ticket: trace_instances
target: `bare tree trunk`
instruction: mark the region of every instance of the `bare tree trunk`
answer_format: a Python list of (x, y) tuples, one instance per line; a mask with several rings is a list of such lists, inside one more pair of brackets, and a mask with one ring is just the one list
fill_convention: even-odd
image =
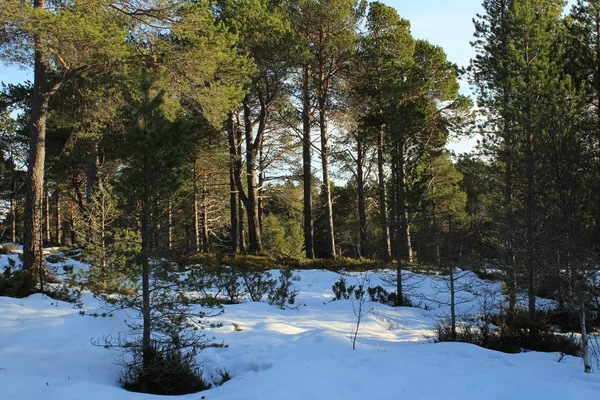
[(151, 313), (150, 290), (150, 255), (152, 238), (150, 220), (149, 199), (146, 193), (142, 206), (141, 229), (142, 243), (141, 247), (142, 271), (142, 316), (143, 320), (142, 339), (143, 367), (143, 371), (149, 371), (152, 356), (151, 333)]
[(247, 96), (244, 100), (244, 121), (246, 144), (246, 170), (247, 192), (246, 196), (241, 196), (246, 208), (248, 224), (249, 242), (249, 252), (258, 252), (262, 251), (262, 245), (257, 197), (258, 197), (256, 184), (257, 180), (256, 172), (257, 154), (257, 150), (252, 131), (253, 129), (251, 117), (250, 101)]
[(235, 135), (235, 125), (233, 112), (229, 113), (228, 127), (229, 149), (230, 153), (229, 174), (230, 200), (230, 226), (231, 248), (233, 253), (240, 253), (240, 240), (238, 232), (240, 221), (240, 217), (238, 212), (239, 206), (239, 193), (236, 184), (236, 179), (242, 179), (235, 174), (241, 169), (237, 167), (238, 163), (238, 156), (237, 145)]
[(401, 252), (401, 259), (406, 262), (411, 263), (413, 262), (413, 258), (408, 209), (406, 190), (405, 165), (403, 145), (401, 141), (398, 144), (399, 148), (398, 149), (397, 182), (398, 204), (398, 218), (399, 228), (398, 232), (399, 240), (399, 249)]
[(62, 229), (61, 231), (62, 220), (60, 200), (60, 190), (56, 189), (54, 193), (55, 207), (55, 236), (56, 244), (60, 246), (62, 243)]
[(457, 333), (456, 332), (456, 313), (455, 290), (455, 283), (454, 268), (452, 265), (450, 268), (450, 273), (449, 277), (450, 281), (450, 300), (451, 322), (451, 332), (452, 340), (456, 340)]
[(437, 210), (437, 206), (435, 196), (435, 182), (432, 182), (431, 187), (433, 202), (433, 218), (434, 236), (435, 254), (436, 264), (441, 266), (441, 259), (440, 238), (438, 222)]
[[(38, 50), (38, 44), (44, 40), (40, 35), (34, 35), (35, 52), (34, 57), (34, 80), (31, 110), (31, 134), (29, 148), (29, 158), (25, 202), (24, 225), (23, 260), (23, 269), (30, 271), (33, 276), (38, 275), (42, 291), (44, 290), (43, 283), (43, 276), (45, 272), (45, 266), (43, 254), (42, 233), (42, 194), (44, 182), (46, 125), (47, 113), (51, 91), (48, 86), (47, 67), (47, 60), (44, 54)], [(39, 9), (45, 8), (45, 0), (34, 0), (34, 8)]]
[(311, 122), (310, 79), (311, 79), (309, 67), (305, 65), (303, 68), (303, 95), (302, 112), (303, 134), (303, 217), (304, 237), (306, 257), (310, 259), (314, 258), (314, 230), (312, 212), (312, 173), (311, 140)]
[(167, 247), (170, 252), (172, 250), (173, 236), (173, 230), (172, 209), (172, 200), (170, 199), (168, 200), (167, 211)]
[(529, 132), (526, 153), (526, 214), (525, 218), (526, 228), (526, 252), (525, 256), (526, 268), (528, 279), (528, 309), (529, 315), (532, 319), (535, 313), (536, 305), (535, 293), (536, 285), (536, 275), (534, 239), (535, 221), (534, 217), (535, 207), (535, 171), (534, 148), (534, 138), (532, 133)]
[(16, 244), (17, 238), (17, 222), (16, 208), (17, 210), (16, 203), (17, 202), (16, 195), (16, 183), (14, 175), (15, 175), (14, 169), (13, 169), (11, 181), (11, 193), (10, 204), (11, 226), (11, 242)]
[(385, 184), (383, 147), (384, 143), (384, 134), (383, 129), (380, 129), (377, 147), (378, 186), (379, 196), (379, 207), (382, 233), (383, 255), (384, 261), (390, 261), (392, 257), (390, 235), (390, 227), (387, 212), (387, 200)]
[(335, 258), (336, 253), (333, 216), (331, 192), (328, 153), (328, 135), (327, 110), (326, 101), (327, 103), (327, 91), (324, 73), (321, 69), (319, 76), (320, 83), (318, 104), (319, 102), (319, 115), (321, 146), (322, 174), (323, 184), (323, 197), (325, 201), (326, 233), (326, 254), (328, 258)]
[(359, 256), (366, 256), (367, 242), (367, 220), (366, 215), (365, 192), (365, 187), (363, 166), (365, 158), (365, 152), (364, 145), (361, 138), (358, 138), (357, 143), (357, 173), (358, 195), (358, 207), (360, 231), (359, 236), (360, 234)]
[(194, 245), (194, 250), (197, 254), (200, 250), (200, 243), (199, 220), (199, 216), (198, 193), (198, 188), (197, 179), (198, 181), (197, 172), (197, 162), (195, 159), (193, 169), (193, 221)]
[(233, 174), (234, 174), (233, 168), (234, 167), (230, 166), (230, 225), (231, 249), (233, 253), (240, 253), (240, 248), (239, 244), (240, 242), (238, 233), (239, 221), (238, 207), (239, 203), (238, 195), (235, 183)]
[(266, 174), (264, 164), (264, 159), (263, 148), (262, 143), (259, 149), (259, 157), (258, 164), (259, 166), (258, 177), (257, 200), (258, 216), (260, 232), (262, 233), (263, 227), (263, 192), (266, 179)]
[(238, 205), (239, 215), (239, 241), (240, 251), (245, 252), (246, 250), (246, 241), (244, 227), (244, 210), (242, 202), (240, 201)]
[(208, 253), (209, 239), (208, 221), (207, 198), (208, 194), (207, 181), (208, 178), (206, 173), (204, 173), (202, 182), (201, 201), (201, 209), (202, 245), (202, 250), (204, 253)]
[(517, 276), (516, 261), (514, 258), (511, 235), (513, 217), (512, 196), (512, 161), (509, 149), (505, 149), (506, 157), (505, 163), (506, 167), (504, 182), (504, 193), (506, 226), (504, 230), (505, 239), (504, 240), (506, 248), (505, 251), (505, 262), (510, 266), (509, 271), (509, 276), (507, 280), (507, 286), (509, 309), (510, 312), (515, 312), (517, 309)]
[(403, 291), (402, 266), (402, 265), (399, 261), (397, 264), (396, 271), (397, 278), (396, 285), (396, 292), (397, 294), (395, 304), (397, 306), (404, 306)]
[(44, 241), (49, 244), (51, 240), (50, 235), (50, 205), (48, 187), (46, 183), (44, 186)]
[(590, 354), (589, 343), (589, 338), (587, 333), (586, 322), (586, 314), (584, 302), (582, 301), (580, 314), (581, 324), (581, 337), (582, 357), (584, 364), (584, 373), (592, 373)]
[[(390, 243), (392, 244), (391, 251), (392, 257), (397, 260), (400, 259), (400, 255), (398, 235), (399, 226), (398, 207), (397, 173), (396, 150), (394, 145), (392, 158), (391, 179), (392, 186), (390, 204), (390, 211), (389, 215), (390, 227), (389, 231), (390, 235)], [(385, 182), (383, 182), (384, 186), (385, 191)]]
[(71, 246), (74, 247), (77, 245), (77, 236), (75, 222), (75, 217), (76, 201), (74, 198), (71, 200), (70, 207), (70, 211), (68, 228), (69, 228)]

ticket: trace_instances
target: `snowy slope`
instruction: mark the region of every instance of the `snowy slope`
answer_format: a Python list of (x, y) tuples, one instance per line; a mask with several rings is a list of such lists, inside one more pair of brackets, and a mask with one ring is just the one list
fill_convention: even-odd
[[(218, 328), (207, 328), (206, 333), (228, 344), (228, 348), (210, 348), (199, 354), (208, 377), (222, 367), (232, 373), (233, 379), (222, 386), (201, 393), (176, 397), (186, 399), (244, 400), (263, 399), (342, 399), (347, 400), (388, 399), (535, 399), (597, 399), (600, 395), (600, 374), (583, 374), (580, 359), (566, 357), (558, 364), (558, 354), (533, 352), (509, 355), (459, 343), (432, 344), (426, 339), (437, 320), (436, 311), (444, 307), (431, 302), (429, 311), (417, 308), (394, 308), (368, 302), (368, 313), (358, 335), (357, 350), (352, 350), (350, 335), (356, 320), (349, 300), (331, 302), (331, 286), (341, 275), (326, 271), (298, 271), (299, 309), (281, 310), (264, 303), (247, 303), (226, 306), (224, 314), (210, 320), (224, 325)], [(25, 299), (0, 297), (0, 399), (95, 400), (151, 399), (159, 396), (131, 393), (119, 387), (115, 352), (91, 345), (90, 340), (127, 331), (123, 320), (131, 317), (122, 311), (109, 318), (96, 318), (79, 315), (79, 308), (37, 294)], [(102, 312), (100, 306), (89, 292), (82, 297), (85, 312)], [(426, 298), (433, 297), (430, 278), (420, 279), (419, 288)], [(379, 284), (380, 274), (370, 273), (371, 285)], [(348, 283), (353, 283), (355, 276), (347, 276)], [(234, 323), (242, 330), (236, 332)]]

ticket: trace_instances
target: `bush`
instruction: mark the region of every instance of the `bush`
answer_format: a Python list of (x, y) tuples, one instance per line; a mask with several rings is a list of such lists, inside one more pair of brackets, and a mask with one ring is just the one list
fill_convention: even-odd
[(296, 270), (304, 270), (323, 269), (338, 272), (342, 270), (347, 271), (363, 272), (369, 270), (389, 268), (391, 264), (369, 259), (356, 259), (344, 257), (338, 257), (334, 259), (313, 259), (297, 258), (287, 255), (272, 256), (265, 254), (261, 254), (200, 253), (178, 261), (182, 264), (221, 265), (227, 265), (247, 271), (263, 271), (271, 269), (290, 268)]
[[(397, 296), (396, 292), (387, 292), (382, 286), (378, 285), (373, 287), (368, 287), (366, 291), (369, 297), (369, 301), (383, 304), (393, 306), (397, 303)], [(356, 285), (348, 285), (344, 277), (340, 277), (340, 279), (333, 284), (332, 289), (334, 296), (334, 300), (350, 299), (354, 293), (356, 297)], [(403, 306), (410, 307), (414, 306), (411, 300), (407, 296), (403, 296)]]
[(251, 272), (247, 271), (242, 273), (242, 277), (245, 289), (253, 302), (260, 302), (265, 295), (273, 291), (276, 284), (275, 280), (271, 279), (272, 274), (268, 272)]
[(5, 255), (17, 250), (17, 247), (15, 245), (9, 244), (4, 244), (0, 246), (0, 253), (1, 255)]
[(493, 320), (499, 329), (488, 329), (484, 326), (476, 327), (469, 325), (464, 325), (456, 327), (456, 338), (452, 337), (451, 325), (447, 324), (437, 325), (435, 342), (449, 342), (454, 341), (474, 344), (486, 348), (507, 353), (518, 353), (524, 350), (547, 352), (558, 352), (574, 356), (579, 356), (581, 352), (581, 345), (571, 336), (553, 332), (545, 320), (539, 316), (533, 319), (529, 318), (525, 312), (520, 311), (511, 315), (505, 314), (494, 316)]
[(334, 296), (334, 300), (349, 299), (351, 294), (354, 290), (354, 285), (348, 286), (346, 281), (344, 277), (340, 277), (340, 279), (333, 284), (332, 289)]
[(298, 293), (293, 283), (294, 280), (299, 280), (299, 277), (294, 275), (292, 269), (282, 269), (277, 284), (273, 286), (268, 296), (268, 304), (275, 305), (281, 309), (283, 309), (288, 305), (294, 305), (296, 297)]
[(218, 299), (225, 304), (237, 304), (241, 303), (246, 293), (243, 291), (244, 287), (240, 279), (240, 273), (236, 268), (224, 266), (222, 266), (216, 276), (215, 285), (219, 292), (224, 294), (224, 298)]
[(140, 343), (134, 343), (132, 347), (133, 360), (125, 365), (126, 370), (122, 373), (120, 382), (125, 389), (129, 391), (164, 395), (182, 395), (201, 391), (212, 387), (202, 378), (202, 372), (196, 360), (196, 350), (190, 350), (186, 352), (172, 345), (161, 345), (154, 343), (151, 348), (149, 360), (145, 365), (143, 364), (142, 347)]
[(46, 262), (53, 264), (55, 264), (66, 261), (67, 259), (64, 253), (55, 253), (45, 257)]
[[(541, 313), (550, 325), (555, 326), (562, 332), (574, 332), (581, 333), (581, 316), (579, 311), (573, 311), (557, 309), (539, 312)], [(588, 332), (592, 332), (600, 328), (600, 313), (597, 306), (591, 302), (586, 305), (586, 328)]]
[(21, 298), (26, 297), (37, 292), (37, 284), (39, 278), (28, 271), (22, 270), (14, 271), (15, 265), (15, 261), (9, 258), (9, 265), (0, 276), (0, 296), (5, 296)]

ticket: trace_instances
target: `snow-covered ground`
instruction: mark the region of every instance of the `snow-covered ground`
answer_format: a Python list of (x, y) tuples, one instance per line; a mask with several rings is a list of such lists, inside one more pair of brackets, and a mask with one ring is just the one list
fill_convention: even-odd
[[(351, 334), (357, 321), (350, 300), (333, 301), (332, 284), (340, 278), (339, 274), (326, 271), (296, 271), (301, 279), (295, 283), (299, 292), (296, 309), (281, 310), (265, 303), (246, 303), (225, 306), (225, 313), (210, 320), (221, 327), (206, 328), (206, 334), (226, 343), (227, 348), (209, 348), (198, 354), (207, 377), (221, 369), (228, 370), (234, 378), (221, 386), (200, 393), (177, 397), (186, 399), (243, 400), (263, 399), (344, 400), (393, 399), (427, 400), (438, 399), (558, 399), (592, 400), (600, 397), (600, 374), (583, 374), (580, 359), (567, 356), (560, 361), (557, 353), (537, 353), (505, 354), (462, 343), (434, 344), (427, 338), (438, 320), (447, 310), (445, 294), (435, 296), (435, 287), (441, 285), (432, 277), (406, 273), (406, 283), (412, 285), (414, 300), (425, 308), (394, 308), (376, 303), (366, 303), (367, 314), (358, 334), (356, 350), (352, 351)], [(81, 316), (80, 309), (68, 303), (58, 302), (42, 295), (34, 295), (24, 299), (0, 297), (0, 399), (89, 400), (108, 400), (150, 399), (156, 396), (127, 392), (119, 387), (119, 369), (114, 352), (91, 344), (91, 340), (128, 331), (123, 320), (130, 318), (124, 310), (108, 318)], [(88, 292), (83, 292), (82, 303), (86, 313), (102, 312), (101, 304)], [(481, 288), (498, 289), (498, 283), (480, 281), (470, 272), (460, 279)], [(463, 306), (464, 312), (478, 312), (479, 303), (465, 294)], [(371, 286), (382, 284), (380, 272), (371, 272), (369, 276)], [(345, 277), (349, 284), (354, 284), (357, 278), (356, 274)], [(0, 269), (7, 264), (7, 256), (0, 256)]]

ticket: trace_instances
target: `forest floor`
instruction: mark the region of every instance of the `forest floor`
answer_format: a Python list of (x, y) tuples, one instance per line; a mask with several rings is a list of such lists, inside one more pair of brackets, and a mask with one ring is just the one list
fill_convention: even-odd
[[(556, 353), (527, 352), (516, 354), (506, 354), (463, 343), (433, 343), (434, 327), (448, 312), (448, 295), (444, 282), (431, 275), (405, 273), (405, 284), (416, 307), (391, 307), (378, 303), (367, 302), (356, 340), (356, 350), (352, 350), (352, 334), (357, 322), (352, 300), (333, 300), (332, 285), (341, 278), (339, 273), (320, 270), (295, 271), (300, 280), (293, 282), (299, 291), (295, 307), (282, 310), (265, 303), (251, 302), (225, 306), (225, 313), (211, 319), (204, 332), (228, 347), (206, 349), (197, 355), (206, 377), (215, 376), (219, 370), (227, 370), (233, 378), (221, 386), (199, 393), (176, 397), (182, 399), (234, 400), (274, 399), (331, 400), (405, 399), (410, 400), (528, 399), (591, 400), (600, 397), (600, 374), (584, 374), (581, 359)], [(82, 308), (38, 294), (23, 298), (0, 297), (0, 399), (89, 400), (122, 400), (159, 398), (152, 395), (127, 392), (119, 386), (118, 354), (91, 343), (108, 335), (115, 337), (127, 331), (125, 320), (135, 317), (123, 309), (106, 318), (79, 315), (82, 310), (87, 314), (104, 312), (102, 305), (90, 292), (84, 291), (81, 298)], [(481, 311), (481, 302), (471, 295), (474, 290), (500, 294), (500, 283), (481, 280), (472, 273), (465, 273), (460, 280), (463, 289), (459, 295), (461, 315), (475, 315)], [(372, 271), (366, 277), (370, 286), (386, 285), (386, 271)], [(11, 258), (18, 262), (18, 254), (0, 255), (0, 273)], [(350, 272), (344, 276), (350, 285), (366, 275)], [(56, 266), (69, 265), (85, 268), (83, 263), (67, 260)], [(540, 298), (540, 305), (551, 303)]]

